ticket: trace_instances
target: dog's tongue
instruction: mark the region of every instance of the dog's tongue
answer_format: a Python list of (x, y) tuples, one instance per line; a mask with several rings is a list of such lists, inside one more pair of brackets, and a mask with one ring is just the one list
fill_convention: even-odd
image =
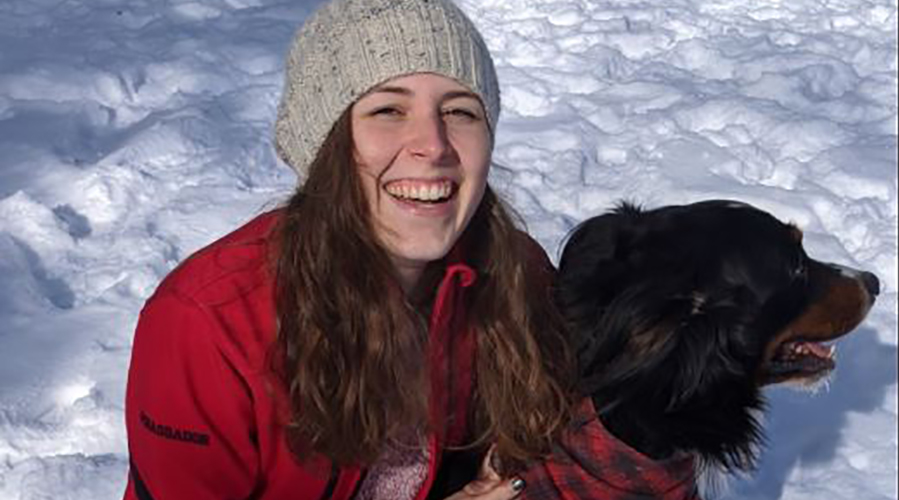
[(832, 356), (834, 348), (831, 346), (826, 346), (818, 343), (812, 342), (807, 342), (802, 344), (804, 348), (810, 351), (814, 355), (820, 358), (829, 358)]

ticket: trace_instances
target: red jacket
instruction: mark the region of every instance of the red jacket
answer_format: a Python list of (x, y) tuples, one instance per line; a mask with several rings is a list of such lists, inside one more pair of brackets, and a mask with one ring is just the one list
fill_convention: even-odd
[[(269, 235), (279, 212), (265, 214), (193, 255), (164, 280), (142, 310), (135, 334), (127, 388), (125, 410), (131, 465), (125, 500), (239, 500), (251, 498), (262, 500), (349, 499), (360, 481), (361, 471), (354, 467), (337, 468), (320, 456), (301, 466), (290, 453), (284, 435), (288, 399), (283, 385), (270, 373), (266, 356), (276, 334), (272, 279), (267, 262)], [(472, 384), (473, 340), (466, 326), (465, 289), (475, 281), (475, 271), (461, 262), (458, 250), (452, 252), (435, 300), (429, 329), (433, 415), (457, 417), (445, 419), (443, 435), (430, 437), (429, 476), (417, 499), (425, 499), (438, 467), (444, 445), (464, 438)]]

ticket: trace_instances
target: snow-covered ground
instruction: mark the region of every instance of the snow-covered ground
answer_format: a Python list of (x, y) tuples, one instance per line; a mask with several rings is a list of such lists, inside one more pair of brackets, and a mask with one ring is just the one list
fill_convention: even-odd
[[(811, 255), (877, 272), (885, 290), (866, 323), (840, 346), (840, 366), (828, 390), (813, 395), (780, 389), (770, 390), (769, 445), (756, 476), (733, 482), (726, 499), (869, 500), (897, 499), (897, 90), (897, 1), (891, 0), (461, 0), (461, 4), (482, 29), (498, 63), (504, 98), (492, 181), (522, 213), (530, 229), (553, 256), (572, 225), (626, 197), (653, 206), (722, 196), (748, 201), (803, 226)], [(132, 331), (140, 305), (167, 271), (195, 250), (283, 199), (293, 187), (294, 175), (274, 158), (270, 137), (281, 80), (282, 56), (294, 29), (318, 2), (290, 0), (1, 0), (0, 5), (0, 499), (120, 499), (128, 466), (122, 404)]]

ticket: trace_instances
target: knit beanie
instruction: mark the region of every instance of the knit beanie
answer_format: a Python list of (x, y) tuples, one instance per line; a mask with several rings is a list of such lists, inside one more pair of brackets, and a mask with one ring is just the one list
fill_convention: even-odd
[(434, 73), (454, 79), (477, 95), (484, 106), (491, 134), (495, 129), (500, 109), (499, 87), (492, 59), (482, 38), (469, 18), (450, 0), (332, 0), (321, 7), (308, 19), (295, 36), (287, 56), (285, 83), (275, 128), (275, 147), (281, 159), (295, 170), (302, 182), (311, 163), (335, 122), (347, 108), (370, 89), (390, 79), (415, 73)]

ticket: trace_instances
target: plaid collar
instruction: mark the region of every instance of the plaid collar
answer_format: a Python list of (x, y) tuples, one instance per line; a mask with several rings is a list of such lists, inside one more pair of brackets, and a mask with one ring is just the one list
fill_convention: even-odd
[(700, 500), (695, 485), (694, 460), (692, 456), (683, 455), (660, 461), (653, 460), (619, 440), (605, 428), (597, 417), (591, 401), (587, 398), (578, 409), (578, 417), (571, 431), (565, 433), (561, 441), (550, 457), (529, 469), (522, 476), (528, 485), (519, 498), (531, 500), (575, 500), (586, 499), (621, 500)]

